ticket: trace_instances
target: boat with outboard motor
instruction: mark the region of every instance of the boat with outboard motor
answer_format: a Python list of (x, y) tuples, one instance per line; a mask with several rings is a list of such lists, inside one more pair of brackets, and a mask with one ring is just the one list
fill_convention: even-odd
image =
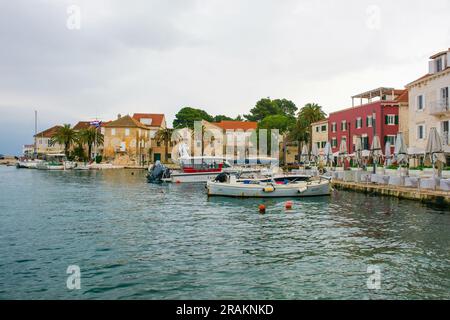
[(295, 175), (291, 176), (281, 176), (268, 178), (252, 179), (243, 179), (224, 173), (222, 173), (213, 180), (207, 182), (206, 187), (208, 196), (247, 197), (265, 198), (282, 197), (298, 197), (325, 196), (331, 194), (331, 188), (329, 179), (324, 177), (318, 177), (317, 179), (302, 177), (295, 178)]

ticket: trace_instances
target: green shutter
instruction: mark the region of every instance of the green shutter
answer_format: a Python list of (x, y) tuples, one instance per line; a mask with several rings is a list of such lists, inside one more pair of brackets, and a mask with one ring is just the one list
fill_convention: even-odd
[(399, 116), (397, 115), (395, 115), (395, 124), (398, 125), (399, 123)]
[(370, 126), (369, 125), (369, 118), (367, 115), (366, 120), (366, 127)]
[(386, 114), (385, 119), (385, 124), (388, 124), (388, 117)]

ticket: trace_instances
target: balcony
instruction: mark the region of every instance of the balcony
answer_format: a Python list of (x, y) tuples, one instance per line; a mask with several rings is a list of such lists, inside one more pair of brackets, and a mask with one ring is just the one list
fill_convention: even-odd
[(443, 99), (431, 102), (429, 105), (430, 109), (430, 114), (432, 115), (439, 116), (443, 115), (450, 114), (449, 99), (447, 98), (448, 99)]

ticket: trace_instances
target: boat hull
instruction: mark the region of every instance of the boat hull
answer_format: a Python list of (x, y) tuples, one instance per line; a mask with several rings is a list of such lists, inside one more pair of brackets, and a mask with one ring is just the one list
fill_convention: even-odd
[[(248, 184), (222, 183), (209, 181), (207, 184), (207, 190), (208, 196), (222, 196), (248, 198), (272, 198), (295, 197), (302, 197), (323, 196), (330, 195), (331, 189), (329, 181), (313, 182), (303, 182), (299, 183), (282, 185)], [(274, 187), (272, 192), (270, 186)]]
[(198, 173), (180, 173), (172, 172), (170, 176), (170, 181), (174, 183), (204, 183), (209, 181), (215, 179), (220, 172)]

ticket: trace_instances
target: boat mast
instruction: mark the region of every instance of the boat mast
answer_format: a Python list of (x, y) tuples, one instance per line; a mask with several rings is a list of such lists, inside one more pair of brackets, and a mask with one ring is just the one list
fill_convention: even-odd
[(37, 110), (34, 111), (35, 115), (35, 126), (34, 143), (34, 152), (33, 156), (37, 156)]

